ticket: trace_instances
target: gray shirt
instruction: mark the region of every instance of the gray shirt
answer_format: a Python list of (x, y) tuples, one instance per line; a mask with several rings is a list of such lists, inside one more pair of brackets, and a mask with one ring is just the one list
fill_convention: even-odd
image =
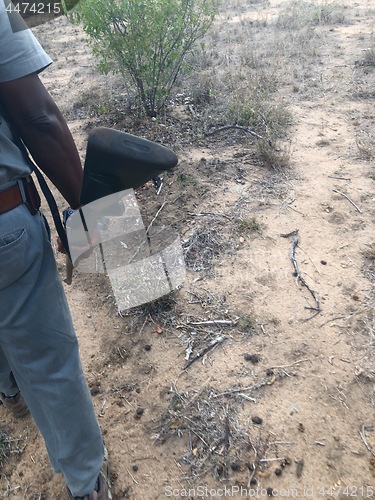
[[(52, 62), (50, 58), (45, 52), (29, 29), (13, 32), (11, 27), (6, 9), (8, 2), (4, 3), (4, 0), (0, 0), (0, 82), (8, 82), (33, 73), (42, 71), (46, 67)], [(13, 134), (8, 122), (0, 107), (0, 186), (6, 184), (30, 173), (30, 166), (17, 145), (18, 141), (17, 137)]]

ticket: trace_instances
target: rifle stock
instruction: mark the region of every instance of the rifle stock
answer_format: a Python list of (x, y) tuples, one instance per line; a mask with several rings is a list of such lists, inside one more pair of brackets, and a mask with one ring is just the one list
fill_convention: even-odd
[[(178, 158), (173, 151), (161, 145), (149, 140), (135, 136), (131, 134), (103, 127), (99, 127), (92, 130), (88, 138), (84, 167), (84, 178), (80, 197), (81, 207), (104, 197), (132, 188), (136, 189), (163, 172), (171, 170), (178, 164)], [(66, 260), (66, 283), (71, 284), (72, 280), (73, 266), (68, 254)], [(110, 206), (106, 207), (107, 213), (102, 215), (121, 215), (122, 213), (118, 206)]]
[(123, 132), (103, 127), (99, 127), (92, 130), (88, 139), (84, 170), (84, 179), (81, 194), (81, 205), (85, 205), (100, 198), (131, 188), (135, 189), (141, 186), (154, 177), (165, 171), (170, 170), (177, 165), (178, 159), (174, 152), (167, 148), (152, 141)]

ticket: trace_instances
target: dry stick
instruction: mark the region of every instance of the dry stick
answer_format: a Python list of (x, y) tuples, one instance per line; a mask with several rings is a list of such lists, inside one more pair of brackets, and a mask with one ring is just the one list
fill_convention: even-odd
[(186, 324), (191, 325), (197, 326), (202, 325), (212, 325), (231, 326), (235, 326), (236, 324), (236, 322), (229, 320), (206, 320), (208, 321), (193, 322), (189, 322)]
[(255, 458), (252, 464), (252, 470), (249, 476), (248, 482), (247, 484), (248, 488), (250, 488), (251, 482), (255, 474), (257, 465), (259, 464), (258, 459), (258, 453), (256, 449), (249, 438), (249, 440), (255, 454)]
[(296, 276), (296, 282), (300, 281), (308, 290), (312, 296), (316, 304), (316, 307), (304, 307), (307, 309), (315, 310), (318, 314), (321, 310), (319, 300), (315, 291), (310, 288), (305, 279), (301, 276), (296, 259), (295, 254), (299, 242), (298, 235), (298, 229), (295, 230), (286, 234), (282, 234), (279, 236), (286, 238), (294, 236), (293, 243), (290, 250), (290, 258), (293, 264)]
[(267, 462), (278, 461), (282, 461), (286, 460), (285, 457), (281, 458), (276, 457), (274, 458), (268, 458), (260, 459), (259, 462)]
[(351, 181), (351, 178), (342, 177), (336, 176), (328, 176), (328, 178), (331, 178), (339, 180)]
[(134, 483), (139, 484), (139, 483), (130, 472), (128, 469), (127, 471), (129, 475), (133, 481)]
[(281, 369), (291, 367), (302, 362), (306, 362), (311, 360), (309, 358), (305, 358), (296, 361), (290, 364), (285, 365), (275, 366), (270, 367), (270, 368), (275, 369)]
[(208, 136), (213, 135), (222, 131), (233, 129), (241, 130), (251, 134), (252, 135), (257, 138), (263, 140), (263, 137), (259, 135), (255, 132), (247, 127), (242, 126), (238, 125), (234, 124), (236, 125), (231, 125), (220, 127), (210, 132), (206, 132), (205, 135)]
[(231, 389), (230, 390), (222, 392), (218, 394), (213, 395), (213, 397), (217, 398), (218, 397), (230, 395), (237, 393), (241, 393), (240, 395), (244, 394), (246, 392), (257, 390), (267, 385), (268, 385), (268, 381), (263, 381), (255, 385), (243, 388), (244, 387)]
[(146, 230), (146, 234), (147, 234), (151, 227), (162, 210), (166, 204), (167, 202), (165, 199), (164, 201), (156, 213), (154, 217), (150, 223)]
[(187, 361), (183, 368), (184, 370), (186, 369), (193, 363), (199, 359), (205, 354), (216, 346), (223, 342), (227, 337), (223, 336), (219, 336), (211, 341), (208, 345), (203, 348), (192, 358)]
[(256, 399), (246, 395), (247, 394), (239, 393), (238, 392), (238, 396), (239, 396), (249, 401), (256, 403)]
[(337, 190), (333, 189), (333, 192), (335, 192), (341, 195), (347, 199), (355, 208), (359, 213), (363, 213), (361, 209), (345, 194)]
[[(189, 427), (189, 430), (195, 434), (204, 444), (209, 450), (209, 446), (208, 443), (204, 440), (202, 436), (201, 436), (193, 429)], [(194, 424), (194, 422), (186, 416), (184, 414), (183, 417), (184, 418), (190, 422), (190, 423)]]
[(187, 215), (197, 217), (204, 216), (223, 217), (229, 220), (231, 220), (233, 219), (229, 216), (223, 213), (204, 212), (196, 213), (191, 212), (187, 212)]
[(229, 450), (230, 444), (230, 430), (229, 419), (228, 414), (226, 414), (224, 428), (224, 461), (225, 469), (224, 467), (225, 473), (225, 477), (229, 476), (228, 475), (227, 458)]
[(372, 448), (367, 441), (365, 437), (365, 425), (362, 425), (359, 431), (360, 436), (366, 447), (369, 452), (375, 457), (375, 453)]

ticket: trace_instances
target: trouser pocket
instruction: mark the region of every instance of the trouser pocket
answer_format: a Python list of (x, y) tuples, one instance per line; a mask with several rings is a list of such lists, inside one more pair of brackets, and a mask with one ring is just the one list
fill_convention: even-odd
[(10, 229), (11, 228), (6, 229), (0, 228), (0, 290), (10, 285), (19, 279), (24, 274), (27, 269), (27, 253), (30, 242), (26, 226), (21, 226)]

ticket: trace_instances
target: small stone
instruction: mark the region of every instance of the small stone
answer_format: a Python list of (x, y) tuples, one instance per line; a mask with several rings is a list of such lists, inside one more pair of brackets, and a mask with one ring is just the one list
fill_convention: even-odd
[(136, 472), (138, 471), (138, 466), (137, 465), (133, 465), (132, 468), (133, 471)]
[(319, 262), (323, 265), (326, 265), (327, 263), (327, 261), (326, 260), (322, 260)]
[(258, 425), (262, 424), (263, 420), (263, 419), (258, 416), (254, 416), (252, 417), (252, 421), (254, 424), (258, 424)]
[(218, 476), (221, 476), (223, 474), (224, 470), (223, 466), (222, 465), (218, 465), (216, 468), (216, 472)]
[(151, 345), (147, 344), (144, 346), (144, 348), (146, 351), (150, 351), (151, 349)]
[(239, 469), (240, 468), (238, 463), (236, 462), (231, 462), (231, 464), (230, 465), (232, 470), (234, 471), (238, 471)]
[(97, 386), (95, 386), (91, 388), (90, 392), (92, 396), (93, 396), (97, 395), (100, 391), (99, 387)]
[(140, 407), (138, 407), (136, 411), (136, 418), (140, 418), (143, 414), (144, 412), (144, 408)]
[(276, 468), (275, 471), (275, 475), (277, 476), (281, 476), (282, 473), (282, 469), (280, 468)]
[(250, 354), (248, 353), (244, 355), (244, 359), (253, 363), (253, 364), (257, 364), (260, 360), (261, 359), (259, 355), (257, 354)]
[(267, 489), (267, 495), (270, 496), (274, 496), (274, 493), (272, 488), (270, 487), (268, 488)]

